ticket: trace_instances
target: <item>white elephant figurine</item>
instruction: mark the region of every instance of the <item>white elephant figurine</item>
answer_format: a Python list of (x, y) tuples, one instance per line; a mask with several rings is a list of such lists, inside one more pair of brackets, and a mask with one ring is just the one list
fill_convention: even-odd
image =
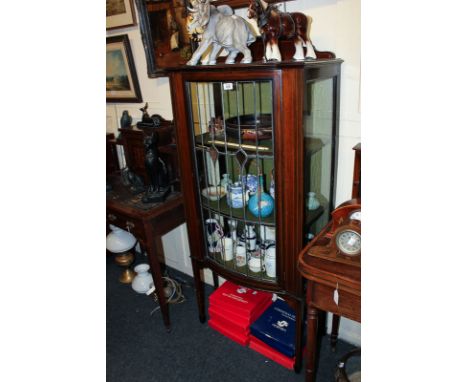
[(192, 7), (188, 7), (189, 12), (193, 15), (187, 26), (190, 34), (203, 30), (200, 44), (186, 65), (197, 65), (201, 57), (211, 45), (212, 49), (206, 64), (215, 65), (217, 56), (222, 48), (226, 49), (229, 53), (224, 63), (231, 64), (235, 63), (235, 59), (240, 51), (244, 56), (241, 63), (248, 63), (252, 62), (252, 56), (248, 45), (255, 41), (255, 37), (251, 30), (247, 21), (238, 16), (234, 15), (232, 8), (226, 5), (216, 7), (210, 4), (210, 0), (193, 0)]

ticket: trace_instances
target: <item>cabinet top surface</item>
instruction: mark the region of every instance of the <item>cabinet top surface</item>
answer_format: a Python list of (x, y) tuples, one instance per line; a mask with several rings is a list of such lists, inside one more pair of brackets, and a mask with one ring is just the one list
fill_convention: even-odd
[(274, 61), (270, 62), (257, 61), (249, 64), (242, 64), (238, 63), (234, 64), (227, 64), (221, 63), (214, 65), (197, 65), (193, 66), (185, 65), (178, 65), (165, 68), (165, 70), (169, 72), (180, 71), (188, 72), (195, 71), (213, 71), (230, 69), (235, 70), (269, 70), (291, 68), (302, 68), (306, 69), (321, 66), (341, 64), (344, 60), (337, 58), (335, 59), (319, 59), (311, 61), (304, 61), (286, 60), (279, 62)]

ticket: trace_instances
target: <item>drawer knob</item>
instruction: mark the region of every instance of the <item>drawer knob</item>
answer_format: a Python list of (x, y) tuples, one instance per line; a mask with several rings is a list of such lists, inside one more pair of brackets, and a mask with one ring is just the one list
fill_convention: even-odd
[(135, 226), (133, 222), (129, 221), (126, 222), (127, 228), (128, 230), (129, 228), (129, 230), (134, 228)]

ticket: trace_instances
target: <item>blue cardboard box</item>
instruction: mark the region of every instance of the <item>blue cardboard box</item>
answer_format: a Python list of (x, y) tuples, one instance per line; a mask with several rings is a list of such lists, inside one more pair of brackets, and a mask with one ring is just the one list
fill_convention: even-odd
[(296, 318), (295, 313), (286, 302), (279, 299), (270, 305), (270, 307), (251, 325), (250, 329), (251, 335), (252, 335), (283, 354), (289, 357), (294, 357), (295, 353), (295, 332)]

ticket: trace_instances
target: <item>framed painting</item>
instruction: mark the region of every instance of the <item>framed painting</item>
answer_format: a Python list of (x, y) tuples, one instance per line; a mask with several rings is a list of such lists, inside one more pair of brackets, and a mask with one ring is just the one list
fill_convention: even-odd
[[(180, 65), (184, 65), (190, 58), (192, 53), (198, 45), (188, 33), (186, 26), (188, 15), (187, 6), (193, 6), (193, 0), (135, 0), (136, 5), (138, 12), (140, 30), (147, 63), (147, 73), (149, 78), (154, 78), (163, 76), (167, 76), (165, 68)], [(213, 6), (224, 5), (229, 5), (232, 9), (248, 7), (250, 0), (210, 0)], [(291, 0), (265, 0), (270, 3), (282, 2)]]
[(136, 71), (131, 50), (130, 43), (127, 35), (119, 35), (106, 38), (106, 102), (127, 102), (135, 103), (142, 102), (141, 94)]
[(136, 25), (136, 20), (134, 10), (134, 0), (106, 0), (106, 30), (113, 29)]
[(186, 26), (186, 21), (188, 14), (187, 7), (190, 3), (189, 0), (161, 0), (155, 1), (135, 0), (139, 16), (140, 31), (147, 61), (147, 67), (148, 77), (153, 78), (168, 75), (163, 71), (166, 67), (183, 64), (190, 59), (194, 44)]

